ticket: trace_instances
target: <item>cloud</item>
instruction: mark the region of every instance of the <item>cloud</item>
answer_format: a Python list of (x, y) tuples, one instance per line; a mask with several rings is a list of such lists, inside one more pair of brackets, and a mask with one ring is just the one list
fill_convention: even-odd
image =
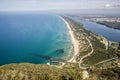
[(78, 9), (102, 9), (106, 7), (107, 8), (109, 7), (110, 8), (112, 7), (117, 8), (120, 6), (115, 4), (118, 3), (118, 0), (113, 0), (115, 1), (111, 0), (0, 0), (0, 11), (33, 11), (46, 10), (57, 9), (55, 10), (65, 9), (63, 10)]
[(120, 8), (120, 4), (116, 5), (113, 5), (113, 7)]
[(107, 3), (106, 5), (105, 3), (105, 8), (109, 8), (116, 9), (116, 8), (120, 9), (120, 4), (111, 4)]
[(111, 4), (105, 4), (105, 7), (111, 7)]

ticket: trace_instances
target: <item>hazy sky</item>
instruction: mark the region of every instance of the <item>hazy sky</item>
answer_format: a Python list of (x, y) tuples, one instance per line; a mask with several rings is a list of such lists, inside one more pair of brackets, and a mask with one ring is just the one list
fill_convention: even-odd
[(81, 9), (110, 9), (114, 10), (115, 9), (119, 9), (120, 11), (120, 0), (0, 0), (0, 11), (34, 11), (49, 10), (66, 10)]

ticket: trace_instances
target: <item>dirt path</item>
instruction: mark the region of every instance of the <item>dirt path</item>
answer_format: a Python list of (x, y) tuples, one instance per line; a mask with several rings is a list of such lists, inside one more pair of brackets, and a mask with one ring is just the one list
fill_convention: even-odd
[(115, 60), (115, 58), (111, 58), (111, 59), (104, 60), (95, 64), (96, 65), (98, 65), (109, 61), (114, 60)]
[(90, 51), (92, 52), (90, 52), (86, 55), (81, 58), (79, 62), (79, 67), (84, 70), (83, 71), (82, 74), (83, 72), (83, 79), (88, 79), (89, 78), (89, 74), (85, 67), (82, 67), (81, 65), (83, 61), (83, 59), (84, 59), (92, 54), (94, 50), (92, 45), (89, 39), (86, 37), (86, 38), (89, 43), (89, 45), (90, 45), (92, 50)]
[(79, 67), (82, 68), (81, 65), (83, 61), (83, 59), (84, 59), (92, 54), (94, 50), (92, 45), (89, 39), (86, 37), (86, 38), (89, 43), (89, 45), (90, 45), (92, 50), (90, 51), (92, 52), (90, 52), (86, 55), (81, 58), (79, 62)]

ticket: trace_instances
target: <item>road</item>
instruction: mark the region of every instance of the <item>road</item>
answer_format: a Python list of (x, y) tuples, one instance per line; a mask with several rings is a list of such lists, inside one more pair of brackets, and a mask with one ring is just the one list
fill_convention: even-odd
[(98, 65), (109, 61), (114, 60), (115, 60), (115, 58), (111, 58), (111, 59), (104, 60), (95, 64), (96, 65)]
[(83, 61), (83, 59), (84, 59), (92, 54), (94, 50), (92, 45), (89, 39), (86, 37), (87, 41), (88, 41), (91, 48), (92, 49), (91, 52), (90, 52), (86, 55), (81, 58), (79, 62), (79, 67), (82, 68), (81, 65)]
[(86, 37), (87, 41), (88, 41), (91, 48), (91, 52), (90, 52), (86, 55), (81, 58), (79, 62), (79, 68), (83, 69), (83, 79), (88, 79), (89, 78), (89, 74), (85, 67), (82, 67), (81, 65), (83, 61), (83, 59), (84, 59), (92, 54), (94, 50), (92, 45), (89, 39)]

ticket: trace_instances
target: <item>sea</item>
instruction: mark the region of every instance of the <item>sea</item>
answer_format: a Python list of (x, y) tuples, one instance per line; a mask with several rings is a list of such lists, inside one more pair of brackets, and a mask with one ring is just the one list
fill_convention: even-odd
[(50, 62), (49, 58), (54, 58), (67, 60), (72, 54), (73, 46), (71, 42), (71, 39), (68, 30), (64, 21), (60, 19), (57, 15), (49, 14), (37, 14), (33, 13), (29, 14), (29, 13), (24, 14), (16, 13), (9, 13), (5, 14), (0, 14), (0, 65), (8, 64), (13, 63), (24, 63), (29, 62), (27, 63), (44, 64)]
[[(73, 47), (70, 36), (69, 31), (65, 23), (61, 18), (54, 14), (30, 13), (24, 13), (26, 14), (20, 13), (0, 13), (0, 65), (8, 64), (13, 63), (28, 63), (41, 64), (45, 64), (52, 61), (49, 59), (57, 59), (68, 60), (73, 54)], [(94, 33), (95, 34), (103, 36), (110, 41), (120, 42), (120, 30), (110, 28), (104, 25), (99, 24), (95, 22), (93, 22), (81, 20), (78, 18), (71, 18), (78, 22), (83, 24), (85, 29), (86, 29)]]

